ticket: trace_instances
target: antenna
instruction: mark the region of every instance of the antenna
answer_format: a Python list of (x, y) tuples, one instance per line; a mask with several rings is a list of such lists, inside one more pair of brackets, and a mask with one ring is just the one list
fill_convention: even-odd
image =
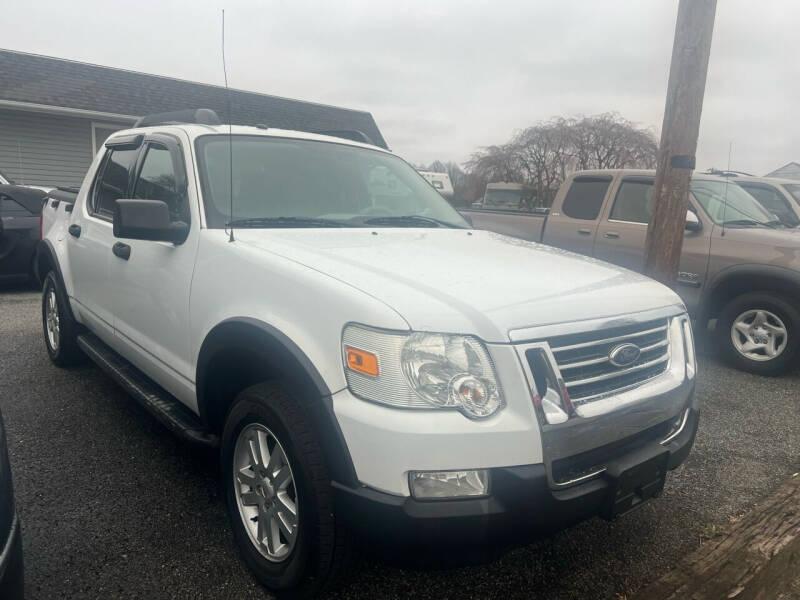
[(228, 224), (230, 228), (229, 233), (229, 242), (234, 242), (233, 217), (233, 160), (232, 153), (233, 149), (232, 140), (232, 123), (231, 108), (230, 91), (228, 85), (225, 51), (225, 10), (222, 8), (222, 57), (224, 78), (226, 94), (227, 107), (229, 131), (229, 172), (230, 180), (229, 184), (230, 198), (230, 212), (229, 210), (230, 219)]
[[(723, 205), (722, 226), (721, 236), (725, 236), (726, 209), (727, 207), (727, 195), (729, 178), (727, 176), (725, 180)], [(727, 172), (730, 172), (731, 164), (732, 144), (734, 144), (730, 140), (729, 145), (729, 151), (727, 168)]]

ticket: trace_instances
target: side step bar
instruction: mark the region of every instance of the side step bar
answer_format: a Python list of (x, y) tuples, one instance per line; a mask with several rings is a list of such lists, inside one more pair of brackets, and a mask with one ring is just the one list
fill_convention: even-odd
[(92, 333), (84, 333), (77, 336), (77, 342), (80, 347), (100, 368), (114, 379), (152, 415), (178, 436), (192, 442), (212, 447), (220, 445), (218, 436), (208, 431), (196, 416), (184, 405)]

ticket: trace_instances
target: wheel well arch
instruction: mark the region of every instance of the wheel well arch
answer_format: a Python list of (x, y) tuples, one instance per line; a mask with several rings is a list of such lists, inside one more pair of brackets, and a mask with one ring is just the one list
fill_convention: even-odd
[(37, 245), (33, 260), (33, 267), (35, 275), (40, 284), (43, 284), (44, 278), (49, 271), (55, 270), (60, 277), (60, 272), (56, 258), (49, 241), (47, 240), (42, 240)]
[(44, 279), (50, 271), (54, 271), (57, 285), (60, 292), (66, 300), (65, 305), (70, 319), (76, 321), (75, 316), (72, 311), (72, 307), (69, 301), (69, 297), (57, 255), (50, 241), (46, 239), (39, 241), (36, 247), (36, 251), (34, 255), (34, 274), (40, 285), (44, 285)]
[(711, 318), (717, 317), (727, 302), (744, 293), (757, 291), (777, 293), (790, 298), (800, 298), (800, 273), (786, 268), (769, 265), (751, 265), (753, 266), (732, 267), (720, 273), (712, 283), (706, 306), (706, 317)]
[(276, 328), (262, 321), (247, 317), (234, 317), (226, 320), (213, 327), (203, 341), (198, 357), (196, 371), (196, 387), (198, 407), (201, 418), (210, 429), (216, 432), (221, 431), (231, 405), (238, 394), (250, 386), (267, 381), (286, 381), (304, 405), (305, 413), (318, 436), (334, 480), (350, 484), (357, 481), (351, 458), (332, 408), (331, 391), (311, 360), (291, 339)]
[(201, 416), (209, 426), (221, 428), (229, 404), (238, 393), (253, 384), (268, 380), (286, 379), (298, 387), (308, 396), (323, 397), (331, 394), (326, 383), (305, 353), (281, 331), (264, 322), (248, 317), (236, 317), (224, 321), (212, 328), (203, 341), (198, 357), (196, 371), (197, 400)]

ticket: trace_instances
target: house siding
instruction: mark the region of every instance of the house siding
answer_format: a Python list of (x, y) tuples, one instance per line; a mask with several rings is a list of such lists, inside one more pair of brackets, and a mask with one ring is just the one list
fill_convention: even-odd
[(80, 186), (93, 157), (91, 120), (78, 118), (25, 111), (0, 110), (0, 171), (19, 184), (47, 186)]

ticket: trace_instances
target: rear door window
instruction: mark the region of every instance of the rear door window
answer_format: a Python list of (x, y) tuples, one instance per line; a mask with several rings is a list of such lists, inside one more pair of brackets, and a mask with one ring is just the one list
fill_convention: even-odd
[(110, 220), (113, 216), (116, 200), (128, 197), (128, 190), (131, 168), (140, 150), (115, 150), (109, 149), (104, 159), (102, 168), (93, 190), (92, 214)]
[(614, 201), (609, 220), (648, 224), (653, 208), (653, 182), (649, 180), (625, 180), (621, 184)]
[(573, 180), (562, 206), (562, 212), (570, 218), (584, 220), (596, 220), (601, 210), (604, 198), (611, 181), (610, 177), (583, 177)]

